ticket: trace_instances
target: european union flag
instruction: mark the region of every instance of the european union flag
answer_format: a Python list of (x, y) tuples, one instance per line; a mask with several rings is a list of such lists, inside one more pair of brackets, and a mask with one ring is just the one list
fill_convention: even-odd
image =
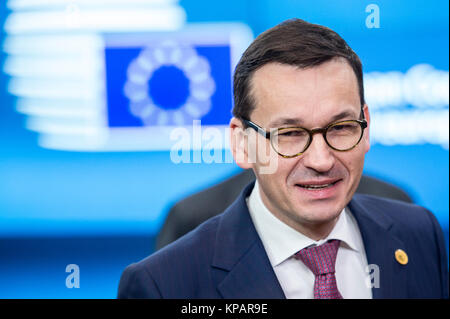
[(158, 37), (154, 39), (148, 36), (134, 45), (130, 45), (129, 41), (122, 45), (105, 46), (106, 84), (108, 127), (112, 128), (125, 127), (174, 126), (192, 125), (193, 120), (201, 120), (203, 125), (227, 125), (231, 117), (232, 101), (232, 71), (234, 67), (231, 43), (226, 43), (222, 41), (203, 43), (201, 36), (185, 40), (178, 37)]

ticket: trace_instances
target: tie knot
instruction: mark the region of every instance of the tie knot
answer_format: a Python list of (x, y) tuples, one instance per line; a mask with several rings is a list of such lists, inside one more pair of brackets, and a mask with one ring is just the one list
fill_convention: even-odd
[(301, 250), (295, 254), (295, 258), (300, 259), (314, 274), (316, 276), (335, 272), (335, 263), (338, 247), (339, 249), (340, 241), (338, 240), (330, 240), (324, 244), (316, 246), (305, 248)]

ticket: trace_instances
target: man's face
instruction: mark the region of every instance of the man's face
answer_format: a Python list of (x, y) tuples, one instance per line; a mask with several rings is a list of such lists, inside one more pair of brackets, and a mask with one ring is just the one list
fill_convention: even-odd
[[(365, 153), (369, 150), (368, 128), (366, 129), (363, 138), (354, 149), (343, 152), (335, 151), (328, 146), (321, 134), (315, 134), (312, 143), (302, 155), (292, 158), (284, 158), (276, 154), (277, 167), (273, 174), (261, 174), (262, 162), (258, 161), (245, 168), (253, 168), (260, 184), (260, 192), (264, 203), (273, 214), (292, 227), (306, 234), (312, 229), (334, 224), (339, 214), (351, 199), (358, 185), (362, 173)], [(299, 126), (310, 129), (324, 127), (335, 121), (360, 119), (361, 108), (356, 76), (348, 63), (341, 59), (335, 59), (315, 67), (303, 69), (293, 66), (275, 63), (266, 64), (255, 72), (252, 79), (252, 93), (256, 103), (255, 108), (250, 116), (250, 120), (268, 131), (272, 128)], [(259, 146), (270, 142), (255, 132), (249, 138), (254, 140)], [(368, 106), (364, 106), (365, 119), (369, 122)]]

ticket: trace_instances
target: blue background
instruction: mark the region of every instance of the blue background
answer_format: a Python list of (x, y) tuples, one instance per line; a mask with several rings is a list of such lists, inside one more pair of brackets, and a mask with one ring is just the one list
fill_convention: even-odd
[[(235, 164), (172, 164), (168, 152), (91, 153), (56, 151), (39, 148), (37, 144), (37, 134), (25, 129), (25, 116), (14, 111), (15, 98), (7, 93), (8, 76), (0, 75), (0, 298), (114, 298), (121, 272), (125, 266), (146, 256), (153, 251), (154, 239), (171, 205), (181, 198), (234, 174), (239, 170)], [(288, 18), (299, 17), (311, 22), (325, 25), (340, 33), (360, 56), (366, 72), (395, 70), (406, 72), (413, 64), (428, 63), (439, 69), (448, 70), (448, 1), (341, 1), (257, 0), (203, 1), (187, 0), (179, 2), (187, 12), (187, 23), (202, 22), (237, 21), (247, 23), (256, 35)], [(448, 246), (449, 151), (437, 145), (389, 146), (373, 145), (366, 159), (365, 173), (391, 182), (407, 190), (416, 202), (429, 208), (436, 214), (445, 232)], [(381, 26), (378, 30), (365, 27), (365, 8), (370, 2), (380, 6)], [(80, 289), (65, 288), (65, 266), (76, 263), (80, 268)], [(0, 24), (3, 24), (7, 12), (3, 0), (0, 5)], [(0, 53), (1, 64), (6, 55)]]

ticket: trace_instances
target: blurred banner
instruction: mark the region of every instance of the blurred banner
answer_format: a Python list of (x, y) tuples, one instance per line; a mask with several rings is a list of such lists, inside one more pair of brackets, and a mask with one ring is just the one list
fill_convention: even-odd
[[(105, 1), (8, 1), (9, 7), (14, 11), (8, 16), (4, 27), (7, 34), (3, 47), (8, 56), (2, 69), (12, 77), (8, 91), (19, 98), (16, 107), (17, 111), (28, 115), (27, 128), (40, 133), (39, 144), (46, 148), (83, 151), (169, 150), (174, 143), (169, 136), (174, 126), (185, 126), (188, 130), (194, 120), (201, 120), (204, 126), (214, 125), (222, 129), (228, 125), (232, 103), (232, 74), (239, 57), (252, 40), (252, 33), (245, 24), (185, 24), (185, 11), (173, 1), (110, 1), (106, 7)], [(365, 94), (373, 117), (372, 144), (394, 145), (437, 144), (448, 150), (449, 73), (430, 64), (411, 61), (409, 68), (403, 72), (397, 70), (369, 72), (365, 74)], [(223, 147), (226, 142), (212, 147)]]
[(82, 151), (168, 150), (171, 144), (170, 133), (173, 126), (185, 126), (189, 130), (193, 120), (201, 120), (203, 125), (213, 125), (224, 129), (229, 121), (232, 104), (232, 74), (240, 56), (252, 39), (252, 33), (246, 25), (237, 23), (221, 23), (185, 24), (185, 11), (174, 1), (90, 1), (9, 1), (8, 5), (14, 11), (8, 16), (4, 27), (7, 34), (3, 47), (8, 56), (4, 65), (4, 72), (12, 76), (8, 91), (19, 98), (16, 107), (17, 111), (28, 115), (27, 128), (40, 133), (39, 145), (46, 148)]

